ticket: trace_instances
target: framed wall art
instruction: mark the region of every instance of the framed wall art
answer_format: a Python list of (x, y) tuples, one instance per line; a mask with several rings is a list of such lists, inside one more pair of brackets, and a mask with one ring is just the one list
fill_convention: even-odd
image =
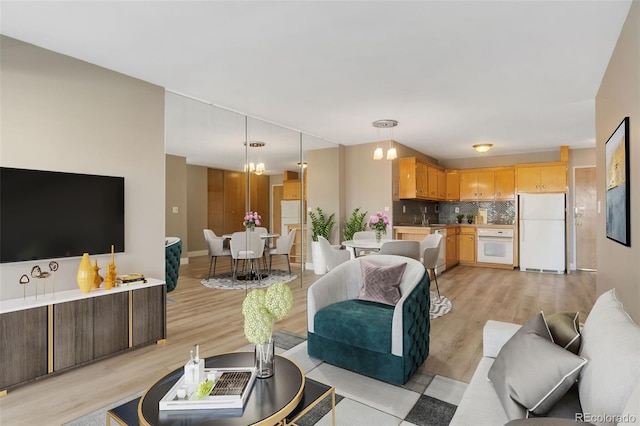
[(626, 246), (630, 246), (630, 176), (629, 153), (629, 117), (625, 117), (607, 141), (605, 145), (606, 158), (606, 237)]

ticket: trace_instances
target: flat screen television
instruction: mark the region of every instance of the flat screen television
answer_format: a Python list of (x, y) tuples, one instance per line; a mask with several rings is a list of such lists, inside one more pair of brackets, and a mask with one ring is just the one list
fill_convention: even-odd
[(124, 252), (124, 177), (117, 177), (0, 167), (0, 262), (4, 263), (81, 256), (85, 251), (91, 255), (109, 253), (113, 244), (115, 252)]

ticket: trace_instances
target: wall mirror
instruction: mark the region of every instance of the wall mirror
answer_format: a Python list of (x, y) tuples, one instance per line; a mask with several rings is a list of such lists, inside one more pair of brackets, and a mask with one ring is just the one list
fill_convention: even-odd
[[(206, 169), (206, 177), (200, 186), (206, 187), (206, 195), (202, 201), (207, 207), (203, 218), (189, 217), (188, 224), (190, 238), (202, 238), (202, 228), (210, 228), (218, 235), (226, 235), (245, 230), (243, 223), (245, 212), (258, 212), (262, 218), (261, 226), (274, 236), (265, 239), (265, 252), (276, 246), (277, 235), (286, 236), (294, 228), (296, 233), (289, 255), (291, 272), (302, 285), (302, 272), (307, 259), (306, 199), (307, 177), (309, 151), (338, 146), (330, 142), (281, 126), (241, 114), (172, 92), (166, 92), (166, 153), (185, 158), (187, 166), (199, 166)], [(273, 268), (288, 273), (287, 256), (273, 256)]]

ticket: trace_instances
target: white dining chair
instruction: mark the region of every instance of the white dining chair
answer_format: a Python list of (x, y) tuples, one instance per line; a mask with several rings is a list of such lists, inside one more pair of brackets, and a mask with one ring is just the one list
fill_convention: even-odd
[[(269, 250), (270, 246), (270, 238), (264, 238), (265, 250), (263, 253), (263, 268), (265, 269), (267, 268), (267, 264), (266, 255)], [(268, 234), (268, 229), (265, 227), (255, 227), (255, 232), (259, 233), (261, 236), (264, 235)]]
[(289, 271), (289, 275), (291, 275), (291, 271), (290, 260), (289, 256), (295, 237), (296, 233), (296, 229), (292, 229), (288, 235), (277, 238), (276, 243), (276, 247), (269, 249), (269, 271), (271, 274), (272, 266), (272, 260), (274, 255), (282, 255), (286, 256)]
[(318, 236), (318, 240), (322, 254), (324, 258), (327, 269), (329, 271), (333, 269), (340, 264), (345, 262), (349, 260), (351, 256), (347, 250), (336, 249), (332, 247), (328, 240), (321, 236)]
[(441, 234), (430, 234), (425, 237), (421, 243), (422, 247), (424, 247), (423, 256), (423, 263), (427, 271), (431, 270), (436, 285), (439, 301), (441, 298), (437, 279), (436, 268), (441, 247), (443, 235)]
[(228, 248), (224, 248), (224, 242), (225, 238), (217, 236), (213, 230), (209, 229), (204, 229), (203, 232), (208, 248), (210, 258), (211, 256), (209, 272), (207, 278), (208, 281), (211, 277), (211, 269), (213, 264), (213, 275), (215, 278), (215, 271), (217, 262), (217, 258), (223, 256), (228, 256), (231, 262), (231, 268), (233, 268), (233, 260), (231, 256), (231, 252)]
[(419, 261), (421, 260), (421, 254), (420, 250), (421, 246), (420, 242), (411, 240), (391, 240), (383, 243), (380, 249), (375, 255), (381, 255), (385, 254), (402, 256), (412, 258)]
[(240, 260), (244, 260), (242, 272), (244, 272), (247, 260), (250, 265), (249, 274), (251, 278), (255, 273), (261, 285), (262, 273), (260, 266), (260, 261), (264, 252), (264, 243), (259, 232), (245, 231), (243, 232), (233, 232), (230, 245), (232, 257), (234, 261), (233, 276), (233, 281), (235, 282), (237, 275), (238, 264)]

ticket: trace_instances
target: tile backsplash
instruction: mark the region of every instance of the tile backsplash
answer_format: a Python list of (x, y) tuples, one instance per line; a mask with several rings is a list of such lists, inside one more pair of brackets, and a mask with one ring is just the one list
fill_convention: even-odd
[[(432, 202), (412, 200), (393, 201), (393, 219), (394, 225), (409, 224), (418, 224), (422, 223), (423, 213), (430, 223), (456, 223), (456, 214), (467, 214), (478, 215), (478, 208), (487, 208), (487, 219), (488, 223), (499, 224), (506, 224), (510, 225), (515, 223), (515, 201), (492, 201), (470, 202)], [(454, 212), (457, 206), (459, 213)]]

